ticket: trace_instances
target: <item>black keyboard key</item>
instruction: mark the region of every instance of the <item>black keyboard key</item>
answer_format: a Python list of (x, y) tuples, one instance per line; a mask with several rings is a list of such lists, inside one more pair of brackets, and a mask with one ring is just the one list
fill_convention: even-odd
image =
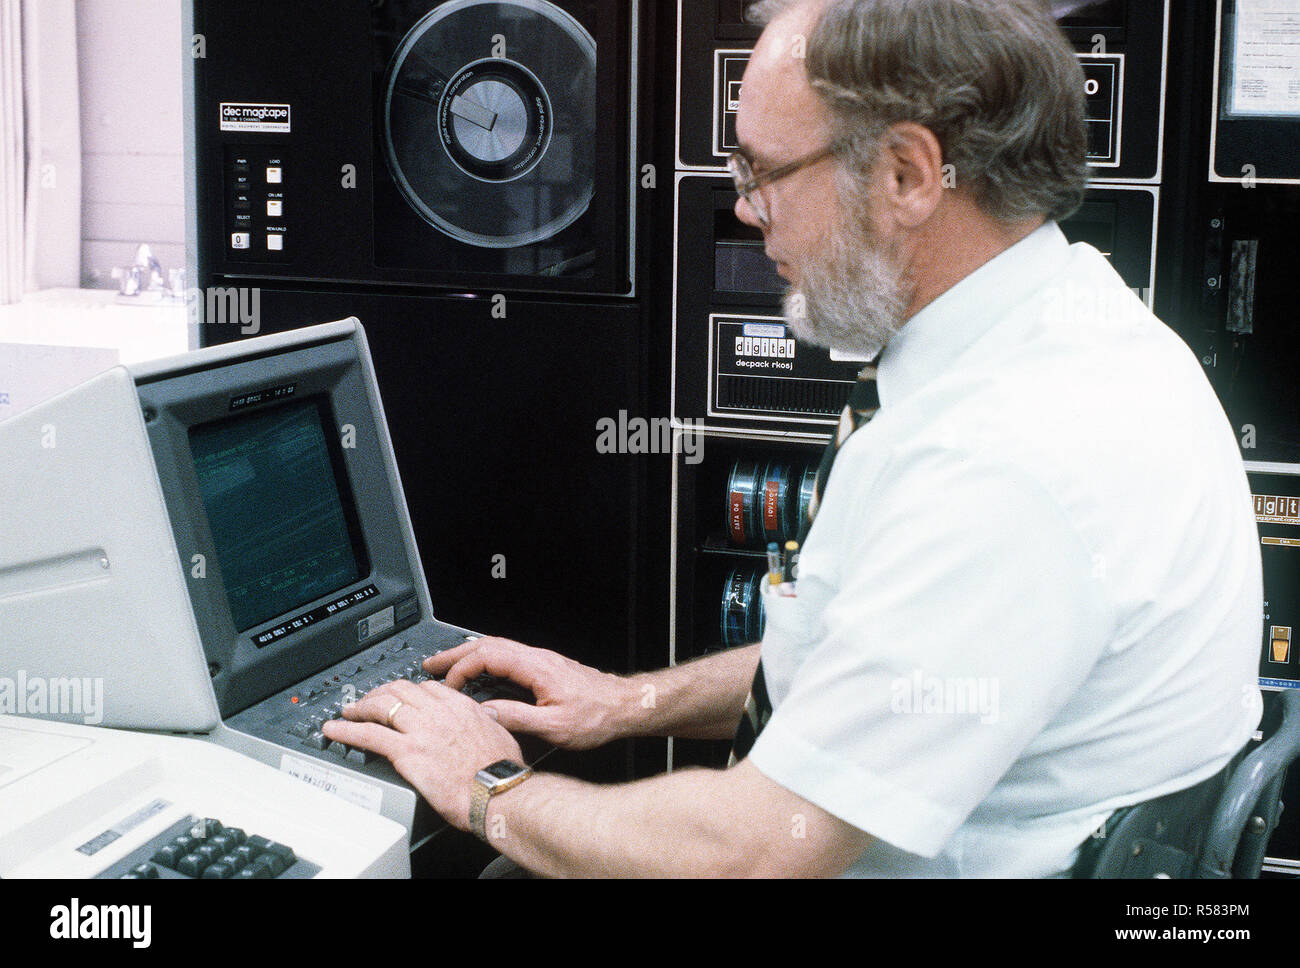
[(295, 853), (289, 846), (275, 842), (271, 842), (265, 849), (266, 853), (279, 858), (282, 860), (286, 869), (294, 864), (297, 859)]
[(287, 867), (280, 858), (272, 854), (262, 854), (251, 866), (253, 870), (260, 870), (266, 872), (264, 876), (271, 878), (278, 877)]
[(249, 865), (249, 861), (237, 853), (233, 852), (219, 858), (217, 863), (222, 864), (230, 868), (233, 873), (237, 873)]
[(196, 853), (190, 853), (183, 857), (178, 863), (176, 869), (181, 873), (194, 878), (199, 878), (208, 865), (208, 861), (203, 857)]
[(204, 818), (204, 819), (196, 821), (190, 832), (192, 836), (205, 841), (209, 838), (221, 834), (224, 828), (220, 821), (212, 818)]
[(202, 875), (202, 879), (230, 879), (235, 875), (236, 871), (228, 865), (220, 862), (217, 862), (206, 868)]
[(174, 870), (180, 860), (188, 851), (175, 844), (169, 844), (162, 847), (152, 856), (151, 861), (155, 864)]
[(144, 879), (156, 879), (160, 877), (158, 870), (153, 864), (147, 863), (143, 863), (132, 867), (129, 873)]

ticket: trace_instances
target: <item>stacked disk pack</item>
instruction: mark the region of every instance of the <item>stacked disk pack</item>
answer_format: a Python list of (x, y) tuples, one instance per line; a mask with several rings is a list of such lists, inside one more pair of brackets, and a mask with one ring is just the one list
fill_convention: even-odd
[(816, 466), (792, 464), (787, 462), (737, 460), (731, 469), (727, 484), (727, 510), (728, 532), (731, 543), (738, 547), (757, 550), (765, 548), (770, 541), (781, 544), (798, 538), (802, 522), (806, 519), (814, 488)]

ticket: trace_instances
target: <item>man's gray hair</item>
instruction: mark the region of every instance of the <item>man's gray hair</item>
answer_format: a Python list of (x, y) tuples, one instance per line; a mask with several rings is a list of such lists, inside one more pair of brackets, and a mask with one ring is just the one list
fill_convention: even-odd
[[(874, 165), (881, 135), (894, 123), (913, 122), (927, 127), (937, 137), (957, 188), (966, 190), (987, 215), (1010, 223), (1041, 215), (1058, 221), (1072, 214), (1083, 201), (1088, 176), (1084, 76), (1079, 60), (1055, 22), (1045, 0), (821, 0), (824, 4), (806, 44), (805, 66), (809, 82), (835, 117), (835, 136), (846, 144), (843, 160), (857, 180), (865, 180)], [(808, 0), (763, 0), (752, 8), (751, 19), (762, 24)]]

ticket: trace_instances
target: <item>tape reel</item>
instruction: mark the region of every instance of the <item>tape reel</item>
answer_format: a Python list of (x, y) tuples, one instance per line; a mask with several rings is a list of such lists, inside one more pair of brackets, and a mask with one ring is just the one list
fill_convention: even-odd
[(398, 47), (385, 78), (383, 130), (387, 162), (402, 196), (424, 220), (455, 240), (483, 248), (508, 248), (533, 244), (555, 236), (585, 214), (594, 193), (594, 150), (596, 130), (596, 43), (576, 18), (547, 0), (453, 0), (435, 8), (412, 27)]

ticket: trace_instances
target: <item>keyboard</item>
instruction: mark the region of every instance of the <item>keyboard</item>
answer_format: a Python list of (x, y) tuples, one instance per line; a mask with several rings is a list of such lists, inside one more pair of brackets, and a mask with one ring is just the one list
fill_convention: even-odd
[[(433, 643), (418, 633), (399, 634), (274, 695), (227, 719), (227, 725), (297, 752), (350, 767), (388, 779), (387, 761), (373, 753), (328, 739), (322, 731), (325, 722), (341, 718), (344, 705), (389, 682), (399, 679), (419, 683), (435, 679), (423, 670), (423, 661), (443, 648), (465, 641), (465, 632), (455, 629), (443, 643)], [(466, 683), (461, 691), (478, 702), (499, 698), (531, 703), (535, 701), (531, 691), (508, 680), (484, 674)]]
[(380, 815), (378, 797), (366, 807), (350, 803), (284, 771), (201, 738), (158, 735), (0, 715), (0, 878), (273, 879), (410, 876), (410, 827)]
[(227, 879), (242, 880), (265, 879), (307, 879), (315, 876), (322, 868), (299, 858), (291, 847), (262, 836), (248, 834), (240, 828), (226, 825), (216, 819), (191, 816), (178, 822), (97, 875), (97, 879)]

